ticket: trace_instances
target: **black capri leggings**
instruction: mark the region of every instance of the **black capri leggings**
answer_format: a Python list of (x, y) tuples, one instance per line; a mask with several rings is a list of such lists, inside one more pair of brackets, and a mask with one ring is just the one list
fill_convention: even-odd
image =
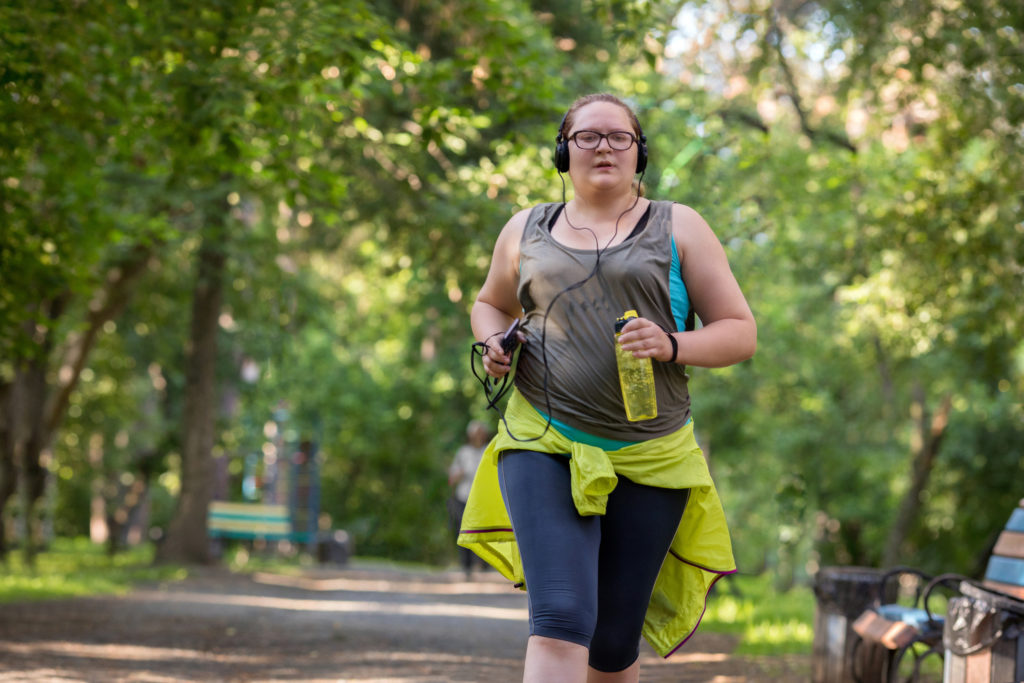
[(638, 657), (642, 626), (654, 584), (682, 516), (689, 494), (689, 489), (669, 489), (640, 485), (621, 476), (609, 499), (605, 515), (581, 517), (577, 512), (570, 493), (569, 456), (521, 450), (504, 451), (498, 462), (501, 489), (522, 558), (528, 596), (531, 634), (569, 641), (589, 648), (589, 665), (600, 672), (616, 672), (628, 668)]

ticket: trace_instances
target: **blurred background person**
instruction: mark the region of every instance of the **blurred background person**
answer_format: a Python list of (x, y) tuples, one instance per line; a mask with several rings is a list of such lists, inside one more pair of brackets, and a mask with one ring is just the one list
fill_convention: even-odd
[[(455, 535), (458, 535), (463, 515), (472, 485), (473, 479), (485, 449), (490, 439), (490, 429), (484, 421), (474, 420), (467, 425), (467, 442), (458, 448), (448, 470), (448, 483), (452, 490), (448, 505), (451, 525)], [(473, 551), (459, 546), (458, 551), (460, 564), (467, 579), (471, 579), (473, 567), (482, 567), (482, 562)]]

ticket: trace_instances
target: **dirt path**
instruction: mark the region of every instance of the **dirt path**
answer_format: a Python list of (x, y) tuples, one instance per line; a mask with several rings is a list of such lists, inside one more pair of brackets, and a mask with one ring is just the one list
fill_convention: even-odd
[[(344, 570), (312, 571), (301, 577), (261, 574), (245, 577), (207, 569), (179, 583), (141, 587), (125, 596), (0, 605), (0, 681), (358, 681), (438, 683), (453, 681), (497, 683), (521, 681), (521, 659), (527, 635), (525, 596), (493, 573), (468, 582), (452, 572), (414, 572), (358, 565)], [(643, 644), (641, 680), (686, 683), (806, 682), (809, 664), (806, 658), (743, 658), (730, 655), (736, 642), (729, 636), (698, 633), (682, 651), (665, 661)]]

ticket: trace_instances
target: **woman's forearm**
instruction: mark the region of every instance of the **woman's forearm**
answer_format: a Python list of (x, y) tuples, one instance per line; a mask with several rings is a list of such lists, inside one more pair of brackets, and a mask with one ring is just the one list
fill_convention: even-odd
[(478, 299), (474, 302), (471, 312), (471, 326), (475, 339), (479, 342), (495, 342), (501, 336), (511, 323), (514, 317), (493, 305)]
[(723, 367), (741, 362), (753, 356), (756, 349), (757, 339), (756, 325), (753, 319), (726, 318), (718, 320), (699, 329), (673, 334), (679, 346), (676, 362), (687, 365), (703, 367)]

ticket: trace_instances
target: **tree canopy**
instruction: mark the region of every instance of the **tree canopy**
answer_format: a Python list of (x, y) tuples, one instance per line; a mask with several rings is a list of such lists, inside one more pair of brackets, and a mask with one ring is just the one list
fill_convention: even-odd
[[(323, 512), (366, 553), (440, 562), (452, 551), (444, 525), (445, 469), (471, 417), (487, 417), (480, 387), (469, 372), (469, 308), (483, 279), (496, 232), (516, 209), (562, 197), (551, 159), (557, 121), (577, 94), (610, 89), (634, 105), (649, 141), (648, 193), (692, 205), (706, 217), (722, 241), (759, 322), (759, 354), (739, 367), (691, 371), (696, 427), (724, 493), (742, 568), (771, 568), (785, 585), (824, 563), (916, 563), (971, 573), (1021, 493), (1024, 363), (1019, 305), (1024, 273), (1024, 141), (1023, 8), (1008, 0), (933, 3), (829, 2), (462, 1), (354, 2), (220, 0), (202, 5), (11, 3), (0, 9), (0, 270), (1, 509), (10, 517), (28, 515), (47, 485), (58, 493), (52, 516), (60, 534), (88, 532), (91, 504), (113, 529), (127, 528), (144, 504), (178, 556), (202, 560), (206, 546), (175, 546), (172, 539), (193, 537), (216, 486), (241, 497), (245, 459), (278, 457), (269, 429), (287, 410), (286, 440), (316, 439), (322, 460)], [(19, 502), (12, 495), (19, 471), (28, 491)]]

